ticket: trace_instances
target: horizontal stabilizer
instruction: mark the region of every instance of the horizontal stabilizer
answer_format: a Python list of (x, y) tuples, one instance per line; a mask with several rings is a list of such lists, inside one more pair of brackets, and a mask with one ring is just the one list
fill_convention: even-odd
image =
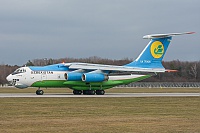
[(147, 35), (143, 36), (143, 39), (149, 39), (160, 38), (164, 38), (173, 36), (187, 34), (192, 34), (196, 32), (185, 32), (183, 33), (175, 33), (161, 34), (155, 34)]

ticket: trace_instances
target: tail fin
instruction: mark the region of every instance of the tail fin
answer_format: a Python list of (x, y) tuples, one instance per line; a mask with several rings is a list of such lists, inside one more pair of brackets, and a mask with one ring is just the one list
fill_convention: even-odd
[(147, 35), (142, 38), (147, 39), (151, 39), (151, 40), (138, 57), (132, 62), (124, 66), (134, 67), (145, 68), (164, 68), (162, 64), (162, 60), (166, 52), (172, 38), (172, 36), (179, 35), (188, 34), (192, 34), (195, 32), (186, 32), (184, 33), (177, 33), (161, 34), (157, 34)]

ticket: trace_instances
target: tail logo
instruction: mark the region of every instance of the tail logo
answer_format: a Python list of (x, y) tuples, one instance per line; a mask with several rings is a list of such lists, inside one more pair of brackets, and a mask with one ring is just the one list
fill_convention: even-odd
[(157, 58), (161, 58), (164, 53), (164, 48), (163, 44), (159, 41), (156, 41), (152, 43), (150, 50), (151, 54), (153, 57), (159, 59)]

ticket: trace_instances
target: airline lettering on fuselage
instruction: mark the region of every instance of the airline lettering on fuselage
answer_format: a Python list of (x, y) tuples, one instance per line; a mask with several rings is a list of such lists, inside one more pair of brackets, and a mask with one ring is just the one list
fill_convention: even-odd
[(53, 71), (31, 71), (31, 74), (53, 74)]

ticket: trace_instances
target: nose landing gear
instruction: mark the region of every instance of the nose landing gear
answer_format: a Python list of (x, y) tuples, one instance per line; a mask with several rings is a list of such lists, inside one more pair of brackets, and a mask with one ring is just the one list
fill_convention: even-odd
[(36, 92), (37, 95), (43, 95), (44, 93), (44, 91), (42, 90), (40, 90), (40, 87)]

